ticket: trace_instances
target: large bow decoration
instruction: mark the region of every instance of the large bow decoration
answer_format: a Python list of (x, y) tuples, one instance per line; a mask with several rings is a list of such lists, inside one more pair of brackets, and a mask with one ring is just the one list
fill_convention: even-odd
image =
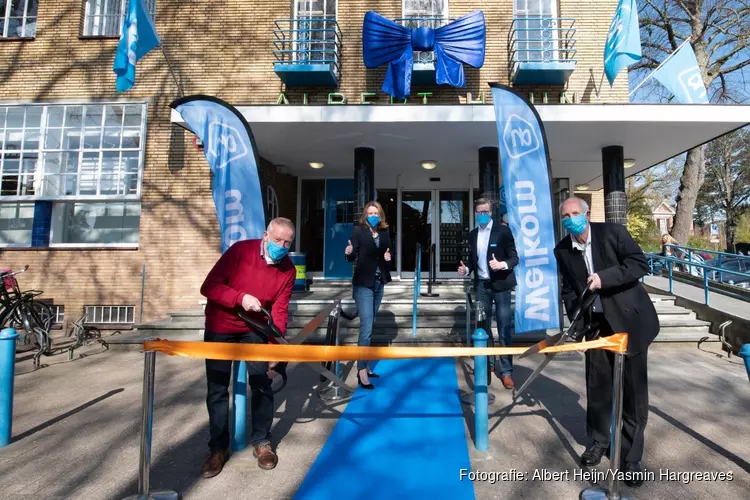
[(367, 68), (376, 68), (388, 62), (388, 66), (382, 90), (395, 98), (402, 99), (410, 93), (414, 51), (435, 51), (436, 84), (448, 84), (454, 87), (465, 87), (464, 63), (479, 69), (483, 65), (485, 54), (485, 25), (484, 16), (481, 11), (474, 11), (446, 25), (436, 29), (426, 27), (408, 28), (398, 24), (373, 11), (369, 11), (365, 16), (363, 24), (363, 55), (364, 63)]

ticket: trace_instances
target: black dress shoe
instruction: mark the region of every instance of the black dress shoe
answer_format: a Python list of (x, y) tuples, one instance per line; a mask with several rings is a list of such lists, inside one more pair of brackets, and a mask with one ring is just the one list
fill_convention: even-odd
[(627, 462), (624, 469), (625, 475), (624, 483), (630, 487), (639, 487), (644, 484), (644, 480), (645, 472), (641, 462)]
[(607, 452), (609, 446), (605, 444), (597, 442), (594, 442), (594, 444), (587, 448), (581, 456), (581, 464), (585, 466), (593, 466), (599, 464), (603, 455)]

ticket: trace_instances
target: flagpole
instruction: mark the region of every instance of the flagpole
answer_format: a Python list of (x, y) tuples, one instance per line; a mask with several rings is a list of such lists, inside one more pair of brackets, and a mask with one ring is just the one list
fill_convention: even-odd
[(633, 94), (660, 68), (675, 54), (688, 42), (689, 42), (693, 35), (689, 35), (682, 44), (679, 45), (677, 49), (676, 49), (665, 59), (645, 78), (638, 84), (629, 95), (631, 98)]
[(178, 89), (178, 91), (181, 97), (185, 96), (184, 92), (178, 80), (170, 61), (165, 51), (164, 47), (161, 42), (159, 46), (167, 64), (169, 70), (173, 78)]

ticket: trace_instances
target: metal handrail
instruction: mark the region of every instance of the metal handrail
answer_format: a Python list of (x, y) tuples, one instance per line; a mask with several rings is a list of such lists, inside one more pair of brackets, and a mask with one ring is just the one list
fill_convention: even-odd
[[(317, 16), (292, 19), (278, 19), (273, 22), (276, 28), (272, 33), (275, 39), (272, 43), (274, 47), (272, 54), (277, 62), (290, 65), (301, 64), (330, 64), (334, 66), (336, 74), (341, 70), (339, 61), (343, 36), (337, 21), (334, 16)], [(312, 33), (323, 33), (322, 39), (305, 38), (301, 39), (299, 35), (303, 34), (308, 36)], [(312, 54), (331, 54), (319, 59), (313, 58)], [(324, 27), (320, 28), (309, 27), (314, 23), (322, 23)], [(319, 48), (303, 48), (307, 45), (314, 45)]]
[[(576, 63), (575, 55), (577, 54), (575, 33), (577, 29), (574, 27), (576, 19), (564, 17), (555, 18), (542, 16), (513, 17), (509, 31), (507, 47), (509, 58), (509, 78), (521, 63), (530, 63), (557, 62), (562, 61)], [(541, 37), (526, 38), (522, 39), (517, 35), (521, 33), (533, 33), (541, 33)], [(534, 47), (518, 48), (521, 43), (528, 44), (549, 44), (549, 47)], [(521, 27), (520, 23), (529, 21), (540, 22), (540, 26), (532, 27)], [(544, 57), (544, 53), (549, 53), (551, 57)], [(521, 52), (527, 56), (520, 58)], [(541, 54), (540, 58), (535, 56)], [(545, 36), (548, 32), (549, 36)]]
[[(673, 295), (673, 282), (675, 278), (673, 274), (673, 264), (678, 263), (703, 270), (703, 274), (702, 278), (704, 293), (704, 304), (708, 306), (710, 302), (709, 291), (713, 291), (717, 293), (750, 302), (750, 298), (742, 294), (736, 293), (720, 288), (710, 286), (708, 282), (716, 280), (709, 280), (707, 270), (750, 278), (750, 273), (746, 273), (739, 271), (730, 271), (712, 266), (676, 258), (658, 255), (649, 255), (649, 266), (653, 275), (653, 261), (658, 259), (667, 262), (669, 293)], [(645, 275), (641, 280), (645, 283)]]
[(422, 251), (421, 244), (417, 242), (416, 247), (415, 264), (414, 283), (413, 306), (413, 311), (412, 332), (413, 336), (416, 336), (417, 322), (417, 302), (421, 287), (421, 255)]
[(668, 243), (663, 245), (664, 247), (673, 248), (689, 254), (694, 253), (707, 253), (715, 255), (719, 258), (726, 257), (733, 260), (734, 259), (746, 260), (750, 261), (750, 256), (746, 256), (741, 254), (735, 254), (705, 249), (701, 249), (692, 247), (670, 244)]

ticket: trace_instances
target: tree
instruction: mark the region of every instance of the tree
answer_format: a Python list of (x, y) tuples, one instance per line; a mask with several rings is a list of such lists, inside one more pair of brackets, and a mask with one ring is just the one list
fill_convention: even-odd
[(733, 249), (733, 242), (728, 227), (732, 224), (738, 224), (742, 215), (750, 210), (750, 144), (750, 128), (744, 128), (713, 141), (707, 146), (706, 155), (706, 167), (705, 182), (699, 193), (698, 198), (700, 212), (708, 212), (713, 216), (722, 215), (726, 218), (725, 233), (728, 251)]
[[(744, 75), (744, 68), (750, 64), (750, 5), (747, 0), (644, 0), (639, 11), (643, 57), (631, 70), (642, 70), (644, 78), (647, 70), (653, 70), (689, 36), (711, 102), (743, 102), (747, 97), (739, 82)], [(705, 174), (705, 162), (704, 147), (700, 146), (687, 151), (680, 182), (672, 236), (682, 245), (687, 242), (699, 189), (703, 185)], [(651, 82), (652, 90), (657, 88), (655, 83)]]
[(626, 192), (628, 207), (628, 213), (639, 209), (643, 203), (653, 206), (657, 205), (666, 199), (671, 201), (674, 197), (677, 186), (677, 179), (679, 175), (679, 168), (676, 161), (669, 161), (662, 165), (647, 169), (629, 177), (626, 180)]

